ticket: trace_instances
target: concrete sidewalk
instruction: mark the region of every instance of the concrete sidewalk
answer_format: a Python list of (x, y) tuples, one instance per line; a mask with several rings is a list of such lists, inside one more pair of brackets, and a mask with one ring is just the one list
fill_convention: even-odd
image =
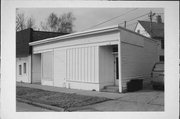
[(128, 93), (122, 97), (121, 98), (108, 101), (107, 101), (100, 103), (95, 104), (82, 107), (70, 108), (69, 111), (87, 112), (102, 111), (164, 111), (164, 92), (162, 91), (153, 91), (145, 92), (137, 91), (139, 92), (129, 93)]
[(36, 84), (32, 84), (22, 83), (16, 82), (16, 86), (20, 86), (32, 88), (40, 89), (44, 90), (57, 92), (68, 93), (74, 93), (82, 95), (90, 96), (103, 97), (111, 99), (117, 99), (122, 97), (126, 95), (127, 94), (119, 93), (110, 93), (106, 92), (90, 91), (82, 90), (72, 89), (62, 88), (60, 87), (48, 86)]

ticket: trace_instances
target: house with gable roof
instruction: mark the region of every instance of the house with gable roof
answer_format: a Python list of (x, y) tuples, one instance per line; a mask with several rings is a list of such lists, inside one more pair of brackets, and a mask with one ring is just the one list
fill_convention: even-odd
[(136, 26), (134, 31), (138, 33), (147, 37), (155, 39), (158, 43), (158, 49), (159, 61), (164, 61), (164, 22), (163, 24), (162, 19), (160, 15), (159, 14), (156, 18), (156, 22), (152, 22), (152, 23), (149, 21), (138, 21), (137, 25)]

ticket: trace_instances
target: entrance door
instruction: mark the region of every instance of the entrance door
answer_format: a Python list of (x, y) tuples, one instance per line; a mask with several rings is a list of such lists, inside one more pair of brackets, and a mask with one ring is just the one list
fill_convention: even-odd
[(115, 77), (114, 80), (115, 85), (118, 86), (119, 84), (119, 61), (117, 53), (115, 56), (114, 54), (114, 72), (115, 70), (114, 77)]

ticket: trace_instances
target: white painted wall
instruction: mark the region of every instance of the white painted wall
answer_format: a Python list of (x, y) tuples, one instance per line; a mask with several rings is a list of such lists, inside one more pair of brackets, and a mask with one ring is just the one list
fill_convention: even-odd
[[(158, 61), (157, 47), (157, 43), (148, 39), (144, 37), (139, 36), (126, 31), (121, 31), (121, 53), (121, 60), (122, 82), (123, 88), (126, 88), (126, 82), (133, 78), (144, 78), (145, 76), (145, 80), (147, 79), (146, 77), (150, 77), (150, 74), (154, 64)], [(135, 43), (126, 42), (127, 39), (131, 40)], [(140, 40), (143, 43), (139, 43)]]
[(112, 53), (113, 50), (111, 49), (114, 47), (110, 46), (102, 46), (100, 47), (99, 48), (99, 75), (100, 89), (104, 88), (104, 86), (109, 85), (114, 85), (114, 80), (115, 76), (113, 75), (115, 75), (114, 68), (114, 57)]
[[(19, 82), (31, 83), (31, 56), (26, 57), (16, 58), (16, 81)], [(22, 75), (19, 74), (19, 65), (21, 65), (22, 69)], [(26, 73), (24, 73), (24, 68), (23, 64), (26, 63)]]
[(41, 81), (41, 54), (36, 54), (32, 55), (32, 83), (40, 83)]
[(42, 76), (41, 80), (41, 84), (44, 85), (53, 85), (53, 75), (54, 77), (53, 72), (53, 66), (54, 68), (53, 63), (53, 52), (44, 52), (44, 54), (43, 52), (41, 56), (42, 58), (42, 65), (41, 63), (42, 67), (42, 74), (41, 78)]
[(66, 49), (64, 49), (58, 48), (60, 49), (55, 49), (54, 52), (54, 66), (53, 64), (54, 68), (54, 86), (61, 87), (65, 87), (66, 85)]
[(99, 45), (105, 44), (105, 42), (107, 46), (108, 44), (110, 45), (114, 43), (112, 42), (117, 42), (118, 40), (119, 34), (118, 36), (118, 31), (112, 31), (114, 32), (110, 32), (98, 34), (86, 36), (73, 38), (66, 39), (62, 41), (57, 42), (53, 42), (39, 45), (35, 46), (33, 46), (33, 52), (36, 53), (41, 53), (45, 51), (46, 50), (50, 50), (58, 48), (68, 48), (68, 47), (70, 48), (82, 46), (82, 45), (87, 46), (92, 46), (90, 45), (94, 46), (94, 44)]

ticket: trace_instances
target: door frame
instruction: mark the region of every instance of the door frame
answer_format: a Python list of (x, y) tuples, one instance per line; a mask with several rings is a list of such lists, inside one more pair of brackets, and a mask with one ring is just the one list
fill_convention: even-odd
[[(119, 86), (119, 62), (118, 53), (115, 53), (114, 56), (114, 84), (115, 86)], [(118, 73), (118, 74), (117, 75), (117, 73)]]

